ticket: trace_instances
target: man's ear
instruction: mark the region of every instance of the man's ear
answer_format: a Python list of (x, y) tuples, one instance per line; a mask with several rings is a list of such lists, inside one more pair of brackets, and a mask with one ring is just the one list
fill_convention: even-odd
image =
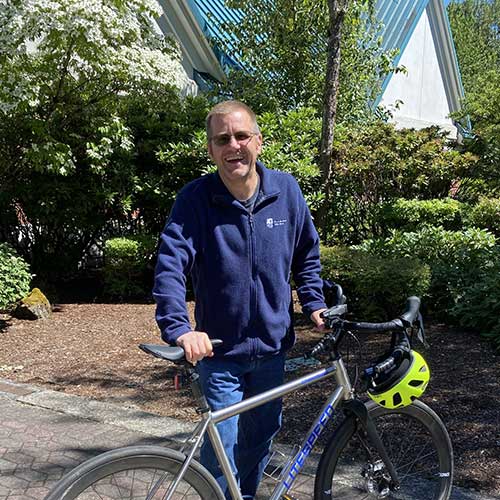
[(210, 157), (211, 160), (214, 161), (213, 154), (213, 148), (211, 142), (212, 141), (208, 141), (207, 143), (207, 147), (208, 153)]
[(262, 134), (259, 133), (256, 137), (257, 144), (258, 148), (257, 150), (257, 154), (260, 154), (262, 150), (262, 145), (263, 141)]

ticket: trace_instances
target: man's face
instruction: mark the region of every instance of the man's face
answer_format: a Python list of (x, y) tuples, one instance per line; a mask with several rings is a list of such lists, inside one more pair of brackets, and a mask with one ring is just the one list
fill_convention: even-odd
[(208, 149), (210, 156), (218, 168), (219, 175), (226, 185), (235, 186), (249, 178), (255, 173), (257, 156), (261, 153), (262, 135), (255, 132), (255, 126), (247, 112), (243, 110), (238, 110), (227, 114), (213, 116), (210, 125), (210, 138), (208, 144)]

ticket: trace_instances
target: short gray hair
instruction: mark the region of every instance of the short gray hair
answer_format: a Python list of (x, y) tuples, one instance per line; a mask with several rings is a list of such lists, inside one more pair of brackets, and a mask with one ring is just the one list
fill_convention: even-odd
[(242, 102), (237, 100), (228, 100), (217, 104), (211, 109), (207, 116), (206, 121), (206, 127), (207, 139), (210, 140), (211, 124), (212, 117), (216, 115), (224, 115), (229, 114), (236, 111), (243, 111), (247, 113), (250, 117), (253, 123), (254, 127), (254, 132), (261, 133), (258, 125), (256, 116), (254, 112), (249, 106)]

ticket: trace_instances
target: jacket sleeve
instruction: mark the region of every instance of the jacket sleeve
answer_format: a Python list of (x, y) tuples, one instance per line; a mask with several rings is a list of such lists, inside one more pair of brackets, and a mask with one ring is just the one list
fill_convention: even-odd
[(153, 294), (156, 304), (156, 320), (161, 332), (162, 339), (167, 343), (174, 344), (179, 336), (192, 330), (186, 306), (186, 285), (187, 277), (193, 266), (196, 254), (196, 218), (187, 200), (180, 194), (175, 203), (160, 238), (160, 245), (156, 267)]
[(308, 317), (315, 311), (322, 308), (326, 308), (322, 290), (323, 283), (320, 274), (321, 270), (319, 246), (319, 237), (313, 223), (312, 217), (298, 185), (297, 186), (297, 205), (299, 213), (297, 219), (296, 238), (296, 242), (292, 264), (292, 272), (295, 283), (297, 287), (297, 294), (302, 307), (303, 313)]

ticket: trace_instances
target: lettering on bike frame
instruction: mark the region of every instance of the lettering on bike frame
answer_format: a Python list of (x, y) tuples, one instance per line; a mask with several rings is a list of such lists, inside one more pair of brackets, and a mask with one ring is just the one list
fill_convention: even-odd
[(329, 404), (320, 416), (318, 424), (314, 427), (302, 448), (298, 454), (296, 459), (289, 471), (287, 479), (283, 483), (288, 490), (296, 478), (305, 462), (306, 459), (313, 449), (314, 445), (334, 413), (334, 408)]

